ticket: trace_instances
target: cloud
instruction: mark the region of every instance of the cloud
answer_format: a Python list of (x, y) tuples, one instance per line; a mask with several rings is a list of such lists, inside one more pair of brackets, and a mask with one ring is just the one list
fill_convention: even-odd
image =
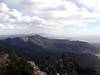
[[(0, 6), (2, 8), (0, 14), (0, 20), (1, 18), (0, 22), (0, 26), (1, 28), (0, 29), (22, 29), (26, 28), (26, 30), (28, 26), (29, 28), (29, 29), (33, 26), (38, 26), (36, 25), (40, 26), (39, 25), (44, 23), (46, 21), (42, 19), (37, 16), (29, 16), (25, 15), (21, 12), (15, 9), (12, 9), (8, 8), (6, 4), (5, 3), (1, 3)], [(4, 8), (6, 9), (3, 9)]]
[(0, 3), (0, 12), (4, 12), (3, 11), (5, 12), (10, 10), (9, 9), (5, 3)]
[[(100, 17), (100, 4), (99, 0), (0, 0), (1, 4), (0, 2), (0, 29), (6, 29), (6, 31), (12, 30), (16, 33), (35, 33), (44, 34), (48, 36), (48, 35), (58, 37), (68, 37), (68, 36), (72, 37), (83, 36), (81, 37), (88, 35), (99, 35), (100, 30), (97, 29), (98, 26), (99, 28)], [(92, 25), (93, 21), (95, 26), (96, 25), (97, 26), (92, 27)], [(97, 22), (98, 20), (99, 22)], [(98, 34), (97, 32), (98, 30)]]

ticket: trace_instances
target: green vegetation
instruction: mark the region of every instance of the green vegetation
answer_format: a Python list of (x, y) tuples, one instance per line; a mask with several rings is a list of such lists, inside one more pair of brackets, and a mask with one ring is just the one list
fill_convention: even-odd
[[(60, 75), (96, 75), (96, 70), (95, 72), (94, 68), (84, 68), (81, 66), (80, 65), (77, 61), (73, 56), (73, 54), (68, 53), (64, 53), (62, 56), (58, 57), (54, 57), (52, 56), (51, 58), (51, 56), (46, 59), (45, 60), (43, 63), (37, 63), (40, 69), (41, 70), (47, 73), (47, 75), (57, 75), (58, 72)], [(23, 59), (25, 58), (19, 57), (15, 54), (17, 53), (13, 53), (15, 52), (8, 54), (9, 56), (7, 57), (7, 53), (1, 50), (0, 53), (0, 63), (2, 63), (2, 65), (0, 65), (0, 75), (34, 75), (34, 74), (37, 75), (34, 73), (33, 73), (34, 71), (32, 67), (32, 65), (31, 65), (27, 62), (28, 60)], [(38, 58), (37, 60), (39, 60)]]
[(33, 75), (33, 69), (31, 65), (27, 62), (28, 61), (24, 59), (19, 57), (14, 53), (10, 54), (10, 55), (0, 49), (0, 75)]
[(32, 66), (28, 63), (27, 62), (27, 61), (21, 58), (19, 58), (15, 55), (13, 55), (12, 57), (11, 55), (10, 61), (7, 68), (7, 75), (32, 75), (33, 73), (33, 71)]
[(58, 72), (60, 75), (96, 75), (96, 73), (94, 69), (92, 68), (83, 68), (78, 64), (79, 63), (75, 61), (74, 57), (71, 57), (69, 54), (65, 53), (64, 53), (61, 58), (56, 58), (54, 57), (50, 58), (52, 57), (46, 59), (48, 60), (45, 61), (45, 65), (44, 70), (42, 67), (42, 69), (47, 72), (48, 75), (57, 75)]

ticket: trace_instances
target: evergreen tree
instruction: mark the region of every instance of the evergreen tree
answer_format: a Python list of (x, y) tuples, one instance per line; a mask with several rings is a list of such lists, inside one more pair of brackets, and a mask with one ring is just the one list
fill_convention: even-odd
[(27, 61), (21, 58), (19, 58), (15, 55), (14, 55), (10, 57), (10, 61), (7, 68), (7, 75), (32, 75), (33, 74), (33, 70), (30, 64), (28, 63), (27, 62)]

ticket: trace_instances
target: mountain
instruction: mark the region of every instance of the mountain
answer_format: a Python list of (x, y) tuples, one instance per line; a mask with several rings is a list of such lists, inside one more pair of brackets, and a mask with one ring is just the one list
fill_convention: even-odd
[(34, 35), (32, 36), (23, 36), (11, 38), (7, 38), (7, 39), (0, 40), (0, 48), (2, 48), (8, 52), (8, 53), (15, 52), (20, 56), (22, 56), (28, 59), (36, 60), (41, 58), (43, 59), (50, 56), (57, 56), (62, 54), (66, 52), (74, 53), (79, 54), (92, 54), (99, 53), (99, 50), (91, 44), (87, 43), (88, 42), (76, 41), (72, 41), (64, 39), (52, 39), (40, 36), (41, 35)]
[(100, 49), (100, 44), (93, 44), (96, 48)]
[(97, 68), (100, 69), (99, 67), (96, 68), (96, 65), (99, 65), (100, 61), (98, 57), (94, 55), (97, 53), (99, 53), (99, 49), (92, 44), (86, 42), (80, 41), (74, 41), (63, 39), (52, 39), (40, 36), (41, 35), (34, 35), (32, 36), (24, 36), (9, 38), (0, 40), (0, 49), (1, 49), (8, 53), (8, 54), (15, 53), (19, 56), (29, 60), (34, 61), (40, 66), (41, 65), (43, 66), (44, 65), (44, 61), (49, 57), (57, 57), (58, 59), (61, 58), (61, 57), (63, 53), (67, 53), (71, 55), (82, 67), (90, 67), (94, 68), (98, 69)]
[[(76, 59), (75, 57), (76, 55), (68, 53), (65, 53), (61, 56), (63, 57), (56, 58), (58, 57), (51, 57), (47, 58), (44, 62), (44, 66), (42, 63), (38, 66), (32, 61), (27, 60), (21, 57), (19, 57), (14, 53), (9, 54), (4, 51), (5, 50), (0, 49), (0, 75), (82, 75), (80, 74), (85, 75), (95, 75), (96, 73), (94, 69), (94, 67), (86, 67), (80, 66), (80, 65)], [(91, 66), (91, 63), (90, 64)]]
[(67, 52), (65, 51), (76, 53), (95, 53), (99, 51), (98, 48), (97, 49), (94, 45), (87, 43), (89, 42), (77, 41), (72, 41), (64, 39), (52, 39), (44, 37), (38, 36), (40, 35), (36, 35), (34, 36), (24, 37), (20, 38), (22, 39), (26, 42), (30, 41), (31, 42), (37, 45), (43, 47), (41, 48), (51, 49), (56, 51), (60, 53)]
[(78, 53), (87, 53), (94, 54), (99, 52), (99, 49), (97, 48), (93, 45), (86, 42), (78, 41), (72, 41), (64, 39), (52, 39), (40, 36), (41, 35), (36, 35), (32, 36), (23, 36), (11, 38), (0, 40), (0, 47), (3, 48), (7, 48), (5, 49), (9, 52), (10, 51), (14, 51), (15, 49), (15, 53), (16, 52), (20, 55), (24, 54), (29, 56), (33, 57), (33, 55), (35, 56), (39, 55), (40, 57), (53, 55), (57, 54), (61, 54), (65, 52)]

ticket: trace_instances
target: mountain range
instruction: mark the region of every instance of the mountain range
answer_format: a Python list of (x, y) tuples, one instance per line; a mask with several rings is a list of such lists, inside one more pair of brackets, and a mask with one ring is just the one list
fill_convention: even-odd
[(100, 60), (99, 59), (95, 54), (100, 52), (99, 48), (97, 47), (93, 44), (87, 43), (89, 42), (77, 41), (73, 41), (65, 39), (53, 39), (45, 37), (43, 37), (39, 35), (34, 35), (32, 36), (22, 36), (10, 38), (5, 39), (1, 39), (0, 42), (0, 49), (1, 49), (7, 52), (8, 53), (10, 53), (15, 52), (18, 56), (23, 57), (29, 60), (35, 61), (36, 63), (44, 61), (47, 57), (59, 57), (64, 53), (68, 53), (78, 61), (81, 66), (85, 67), (89, 67), (100, 68), (95, 66), (100, 65), (97, 63), (100, 63)]
[(64, 39), (52, 39), (40, 36), (41, 35), (35, 35), (31, 36), (23, 36), (11, 38), (7, 38), (7, 39), (0, 40), (0, 48), (6, 48), (7, 51), (14, 51), (18, 53), (20, 55), (24, 54), (32, 56), (32, 55), (37, 56), (37, 55), (40, 56), (45, 56), (43, 55), (47, 56), (55, 54), (61, 54), (65, 52), (77, 53), (80, 54), (78, 53), (87, 54), (92, 54), (99, 53), (99, 48), (98, 48), (94, 45), (87, 42), (77, 41), (72, 41)]

